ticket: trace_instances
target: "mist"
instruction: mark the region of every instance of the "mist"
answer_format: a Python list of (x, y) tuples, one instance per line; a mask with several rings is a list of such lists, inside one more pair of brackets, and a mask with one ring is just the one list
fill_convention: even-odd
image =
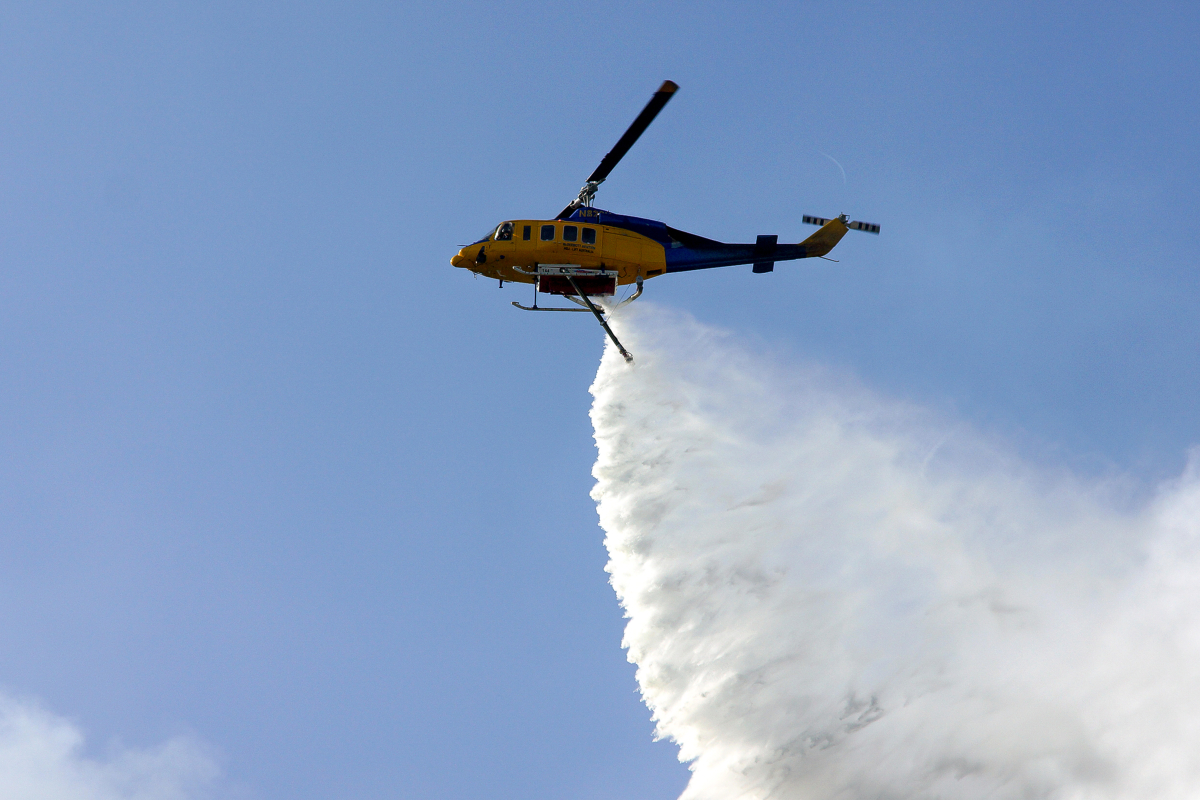
[(730, 335), (653, 305), (636, 303), (613, 316), (614, 327), (637, 361), (629, 367), (609, 345), (592, 388), (597, 457), (594, 494), (609, 556), (607, 572), (628, 620), (623, 642), (659, 735), (677, 743), (693, 774), (682, 798), (1170, 798), (1195, 796), (1200, 774), (1200, 478), (1194, 468), (1140, 500), (1121, 479), (1089, 477), (1030, 460), (963, 423), (871, 392), (847, 376), (789, 358), (757, 356)]
[(220, 770), (209, 748), (189, 737), (179, 736), (148, 748), (131, 747), (115, 741), (94, 754), (88, 747), (84, 734), (77, 725), (30, 700), (0, 694), (0, 796), (6, 800), (198, 800), (215, 796), (232, 797), (230, 786), (220, 784)]

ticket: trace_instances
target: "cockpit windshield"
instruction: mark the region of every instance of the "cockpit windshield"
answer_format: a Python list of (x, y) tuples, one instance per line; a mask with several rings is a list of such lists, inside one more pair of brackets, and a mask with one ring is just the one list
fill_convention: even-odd
[(488, 233), (483, 237), (472, 243), (477, 244), (493, 240), (498, 241), (511, 241), (513, 232), (513, 222), (504, 222)]

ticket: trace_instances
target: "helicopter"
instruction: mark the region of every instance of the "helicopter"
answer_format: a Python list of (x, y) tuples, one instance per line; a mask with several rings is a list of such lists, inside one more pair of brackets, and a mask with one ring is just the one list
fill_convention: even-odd
[[(511, 304), (521, 310), (592, 313), (628, 363), (634, 360), (610, 328), (605, 311), (590, 298), (615, 296), (618, 286), (636, 284), (635, 292), (611, 308), (622, 306), (642, 296), (644, 280), (671, 273), (752, 263), (754, 274), (772, 272), (775, 262), (826, 256), (850, 229), (878, 235), (880, 225), (851, 220), (843, 213), (833, 219), (804, 215), (803, 223), (821, 226), (814, 234), (798, 244), (779, 244), (777, 235), (759, 235), (753, 244), (724, 243), (675, 229), (659, 221), (618, 214), (597, 208), (592, 204), (599, 187), (678, 90), (678, 85), (667, 79), (590, 176), (575, 198), (552, 220), (510, 220), (501, 223), (485, 237), (461, 249), (451, 260), (452, 265), (499, 281), (534, 284), (533, 305)], [(538, 307), (538, 292), (560, 296), (581, 307)]]

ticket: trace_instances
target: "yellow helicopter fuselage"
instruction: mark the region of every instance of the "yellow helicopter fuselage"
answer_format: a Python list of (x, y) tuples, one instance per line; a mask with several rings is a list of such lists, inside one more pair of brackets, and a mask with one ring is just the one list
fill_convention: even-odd
[(843, 217), (828, 220), (809, 217), (805, 219), (822, 225), (821, 229), (800, 244), (778, 244), (776, 236), (760, 236), (755, 243), (727, 244), (672, 228), (659, 221), (622, 215), (591, 207), (576, 209), (568, 218), (552, 220), (517, 220), (501, 223), (489, 236), (461, 249), (451, 260), (452, 265), (495, 279), (532, 284), (539, 267), (568, 267), (615, 272), (620, 286), (670, 273), (753, 263), (755, 272), (770, 272), (776, 262), (826, 255), (849, 229)]
[(666, 270), (665, 246), (644, 235), (621, 227), (571, 220), (515, 220), (503, 224), (487, 239), (461, 249), (452, 260), (452, 264), (490, 278), (521, 283), (532, 283), (537, 266), (549, 264), (568, 264), (587, 269), (604, 269), (618, 272), (618, 285), (633, 284), (639, 276), (644, 279), (663, 274)]

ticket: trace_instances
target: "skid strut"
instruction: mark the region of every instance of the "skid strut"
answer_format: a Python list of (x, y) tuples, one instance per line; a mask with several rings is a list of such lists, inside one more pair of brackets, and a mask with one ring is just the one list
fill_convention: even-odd
[[(528, 311), (555, 311), (564, 312), (587, 313), (588, 308), (539, 307), (537, 303), (539, 288), (539, 283), (543, 275), (560, 275), (563, 268), (577, 268), (577, 265), (560, 265), (556, 270), (545, 267), (539, 267), (533, 270), (526, 270), (518, 266), (512, 267), (517, 272), (534, 277), (533, 285), (534, 295), (532, 306), (525, 306), (514, 300), (511, 304), (516, 308)], [(567, 299), (572, 300), (582, 306), (583, 304), (568, 295)]]

